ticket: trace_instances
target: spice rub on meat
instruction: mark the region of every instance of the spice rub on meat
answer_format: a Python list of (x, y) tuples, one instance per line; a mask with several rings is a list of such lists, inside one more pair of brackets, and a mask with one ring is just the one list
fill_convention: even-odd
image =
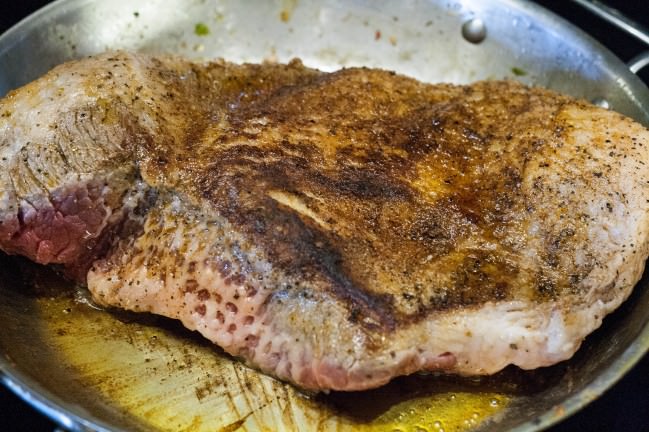
[(433, 369), (469, 375), (494, 373), (511, 363), (527, 369), (554, 364), (570, 357), (583, 341), (628, 295), (640, 276), (647, 256), (649, 131), (622, 115), (540, 88), (532, 88), (510, 81), (486, 81), (464, 86), (425, 84), (391, 72), (361, 68), (325, 73), (304, 67), (297, 60), (289, 64), (236, 65), (222, 61), (195, 63), (179, 58), (117, 52), (65, 64), (0, 100), (0, 247), (7, 253), (22, 254), (41, 263), (54, 263), (86, 284), (99, 304), (171, 316), (260, 370), (311, 390), (359, 390), (379, 386), (400, 375)]

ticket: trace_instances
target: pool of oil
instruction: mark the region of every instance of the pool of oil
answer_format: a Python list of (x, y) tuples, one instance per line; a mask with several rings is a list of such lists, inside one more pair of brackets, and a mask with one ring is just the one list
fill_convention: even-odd
[[(78, 378), (100, 395), (144, 422), (162, 430), (209, 431), (220, 430), (311, 430), (362, 431), (368, 430), (411, 431), (471, 431), (506, 408), (509, 398), (507, 394), (491, 391), (442, 388), (436, 392), (428, 382), (423, 390), (407, 389), (416, 383), (397, 383), (379, 391), (356, 394), (305, 395), (293, 388), (251, 369), (167, 320), (123, 314), (114, 314), (94, 309), (71, 296), (39, 297), (36, 302), (41, 313), (44, 335), (59, 354), (60, 360), (76, 374)], [(381, 397), (380, 407), (372, 402), (373, 396)], [(356, 397), (362, 398), (357, 402), (351, 400)], [(434, 378), (419, 378), (428, 381)]]
[[(564, 366), (530, 374), (511, 368), (495, 376), (477, 379), (460, 378), (446, 375), (415, 375), (396, 379), (386, 386), (366, 392), (334, 392), (327, 394), (304, 394), (295, 388), (247, 367), (198, 335), (185, 329), (175, 321), (150, 315), (100, 310), (92, 306), (86, 291), (61, 280), (51, 271), (37, 270), (19, 260), (11, 260), (28, 269), (20, 272), (7, 266), (0, 274), (0, 320), (7, 325), (0, 338), (0, 347), (17, 369), (40, 386), (60, 404), (98, 423), (127, 430), (189, 431), (345, 431), (438, 432), (490, 430), (524, 399), (538, 396), (568, 375)], [(18, 272), (23, 276), (19, 284), (16, 279)]]

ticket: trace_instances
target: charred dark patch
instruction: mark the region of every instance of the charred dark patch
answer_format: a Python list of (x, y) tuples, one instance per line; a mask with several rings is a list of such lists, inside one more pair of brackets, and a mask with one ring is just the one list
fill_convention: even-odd
[[(256, 202), (256, 207), (251, 209), (241, 206), (248, 201), (232, 200), (215, 191), (220, 197), (214, 203), (228, 203), (228, 210), (223, 210), (230, 221), (253, 237), (255, 245), (263, 248), (269, 261), (286, 273), (288, 277), (302, 280), (329, 291), (344, 302), (359, 311), (359, 316), (366, 318), (360, 323), (372, 327), (378, 327), (389, 329), (394, 327), (393, 315), (389, 296), (373, 295), (359, 283), (352, 280), (351, 276), (344, 268), (340, 251), (331, 238), (331, 233), (322, 232), (318, 227), (303, 220), (295, 213), (267, 197)], [(261, 225), (269, 228), (261, 231), (256, 228)]]
[(401, 183), (393, 177), (386, 177), (385, 173), (378, 173), (365, 169), (353, 167), (343, 167), (337, 178), (333, 180), (331, 185), (338, 194), (345, 196), (349, 196), (355, 199), (370, 199), (374, 200), (378, 199), (391, 201), (397, 199), (412, 199), (412, 192), (410, 188)]

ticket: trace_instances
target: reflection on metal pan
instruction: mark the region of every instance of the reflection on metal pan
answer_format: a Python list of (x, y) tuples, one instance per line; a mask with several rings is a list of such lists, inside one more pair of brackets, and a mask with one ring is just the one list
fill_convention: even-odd
[[(404, 377), (374, 391), (350, 394), (308, 395), (246, 367), (175, 322), (151, 316), (101, 311), (88, 306), (84, 290), (71, 286), (51, 273), (18, 259), (0, 256), (0, 374), (4, 383), (67, 428), (73, 430), (390, 430), (540, 430), (587, 404), (623, 375), (649, 349), (649, 289), (644, 278), (630, 299), (593, 334), (571, 361), (544, 370), (524, 372), (511, 368), (491, 378), (466, 379), (437, 375)], [(561, 19), (532, 4), (512, 0), (455, 2), (428, 0), (397, 1), (289, 0), (246, 2), (230, 0), (114, 0), (57, 0), (0, 37), (0, 95), (39, 76), (65, 60), (120, 47), (151, 52), (173, 52), (196, 58), (222, 57), (232, 61), (288, 60), (299, 56), (307, 66), (330, 70), (359, 64), (390, 69), (427, 81), (467, 82), (492, 78), (509, 78), (545, 86), (591, 100), (605, 100), (610, 107), (649, 125), (649, 91), (625, 66), (598, 44)]]

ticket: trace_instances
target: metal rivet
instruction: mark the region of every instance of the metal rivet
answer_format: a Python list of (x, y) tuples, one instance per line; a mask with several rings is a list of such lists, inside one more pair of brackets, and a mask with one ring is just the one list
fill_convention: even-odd
[(609, 102), (605, 99), (600, 97), (601, 98), (596, 98), (592, 100), (592, 102), (593, 104), (603, 108), (608, 109), (610, 108), (610, 106)]
[(465, 22), (462, 26), (462, 34), (465, 39), (469, 42), (476, 44), (480, 43), (486, 38), (487, 32), (486, 26), (482, 20), (478, 18), (474, 18)]

